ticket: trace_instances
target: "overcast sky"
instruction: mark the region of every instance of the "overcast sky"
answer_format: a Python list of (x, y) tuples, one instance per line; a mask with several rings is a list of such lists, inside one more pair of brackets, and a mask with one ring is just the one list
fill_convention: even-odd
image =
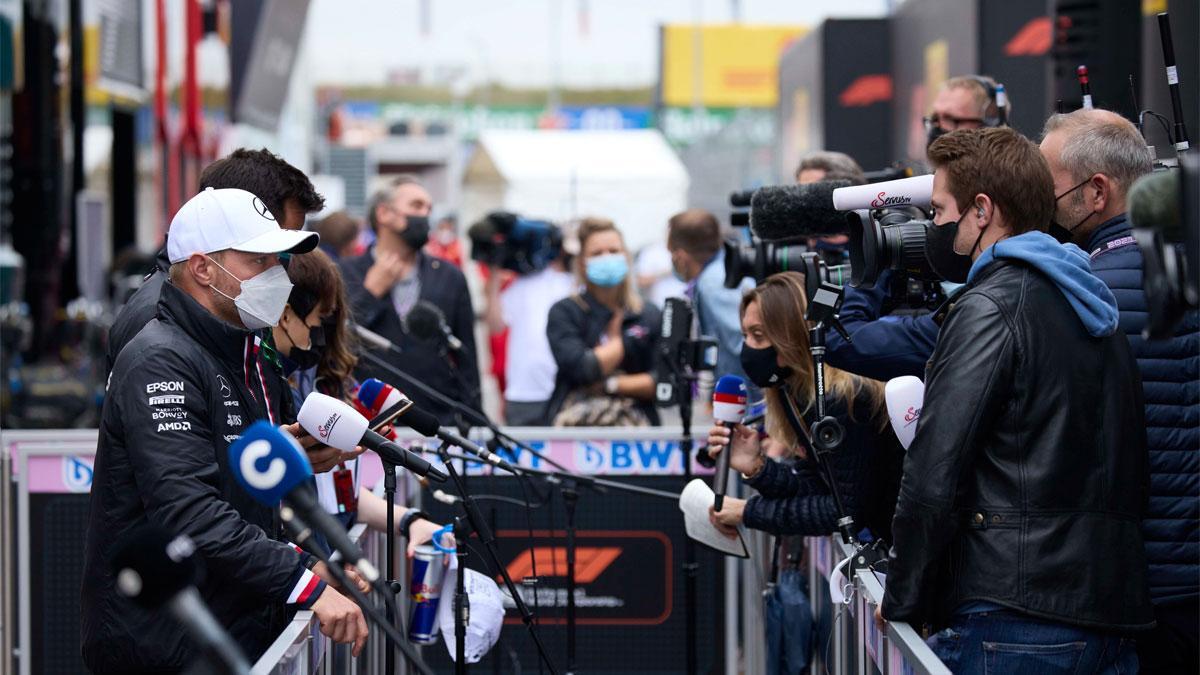
[[(889, 0), (537, 0), (428, 0), (430, 34), (421, 35), (419, 0), (312, 0), (308, 18), (306, 47), (313, 80), (318, 83), (381, 84), (391, 70), (418, 68), (428, 72), (447, 66), (465, 67), (467, 84), (490, 80), (518, 86), (546, 86), (552, 77), (552, 35), (559, 36), (561, 54), (560, 81), (566, 87), (647, 87), (657, 80), (658, 42), (657, 28), (661, 23), (730, 22), (737, 6), (744, 23), (817, 25), (824, 17), (882, 16), (887, 11)], [(580, 6), (586, 7), (587, 34), (580, 34)]]

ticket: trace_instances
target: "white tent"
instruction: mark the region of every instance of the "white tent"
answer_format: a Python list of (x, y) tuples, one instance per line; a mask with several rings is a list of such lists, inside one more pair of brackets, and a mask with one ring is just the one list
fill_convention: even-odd
[(636, 251), (647, 243), (664, 241), (668, 217), (686, 208), (688, 179), (685, 167), (657, 130), (600, 131), (537, 130), (533, 131), (491, 131), (481, 134), (478, 148), (465, 170), (461, 218), (467, 226), (490, 211), (500, 209), (559, 222), (583, 216), (601, 216), (614, 220), (623, 233), (629, 250)]

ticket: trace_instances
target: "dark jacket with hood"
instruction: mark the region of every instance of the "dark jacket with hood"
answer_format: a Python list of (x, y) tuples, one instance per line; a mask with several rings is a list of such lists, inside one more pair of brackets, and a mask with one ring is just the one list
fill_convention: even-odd
[(181, 671), (197, 658), (196, 649), (182, 627), (159, 612), (143, 610), (117, 592), (111, 559), (117, 544), (132, 531), (147, 522), (191, 538), (204, 571), (197, 588), (202, 598), (252, 662), (285, 626), (288, 601), (308, 607), (325, 587), (305, 566), (309, 559), (283, 540), (277, 509), (257, 503), (237, 484), (228, 465), (228, 447), (255, 419), (279, 420), (279, 398), (272, 398), (264, 385), (256, 335), (221, 321), (169, 281), (163, 284), (157, 317), (119, 355), (111, 374), (100, 427), (85, 548), (81, 612), (82, 647), (85, 663), (93, 673), (164, 673)]
[(1073, 245), (1062, 246), (1043, 232), (1031, 232), (999, 242), (984, 252), (972, 267), (966, 287), (949, 306), (927, 374), (924, 404), (915, 439), (907, 452), (895, 518), (883, 613), (886, 619), (943, 625), (968, 602), (993, 603), (1032, 617), (1100, 630), (1131, 631), (1153, 626), (1141, 525), (1146, 506), (1149, 477), (1142, 392), (1136, 364), (1125, 337), (1117, 333), (1118, 313), (1112, 293), (1090, 272), (1087, 255)]

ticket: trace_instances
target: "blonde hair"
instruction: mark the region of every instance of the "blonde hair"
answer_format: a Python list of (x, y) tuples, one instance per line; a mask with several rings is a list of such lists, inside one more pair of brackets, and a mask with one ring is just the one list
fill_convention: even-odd
[[(785, 364), (793, 373), (786, 384), (801, 416), (815, 404), (814, 370), (809, 347), (809, 327), (805, 318), (807, 306), (804, 277), (796, 272), (782, 272), (769, 277), (756, 287), (746, 292), (740, 305), (740, 316), (744, 317), (749, 304), (757, 302), (763, 319), (763, 331)], [(856, 420), (854, 402), (860, 393), (867, 392), (869, 404), (865, 419), (881, 429), (886, 425), (884, 383), (825, 366), (826, 392), (844, 400), (851, 420)], [(801, 449), (803, 445), (787, 421), (784, 398), (778, 389), (765, 389), (767, 405), (767, 430), (770, 436), (783, 442), (793, 449)], [(802, 418), (800, 422), (808, 430)]]
[(623, 307), (634, 312), (640, 312), (643, 307), (642, 299), (635, 289), (633, 282), (633, 265), (622, 234), (613, 221), (609, 219), (596, 217), (583, 218), (578, 224), (577, 235), (579, 245), (579, 254), (576, 258), (575, 272), (581, 284), (587, 285), (586, 270), (586, 261), (583, 255), (588, 239), (594, 235), (606, 232), (615, 232), (620, 240), (622, 248), (629, 264), (629, 272), (619, 286), (621, 290), (620, 295)]

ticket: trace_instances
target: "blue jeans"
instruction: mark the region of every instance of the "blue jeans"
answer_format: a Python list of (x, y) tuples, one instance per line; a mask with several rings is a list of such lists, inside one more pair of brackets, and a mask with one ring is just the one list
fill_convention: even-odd
[(1131, 639), (1037, 619), (1009, 610), (997, 610), (957, 615), (950, 626), (929, 638), (928, 643), (935, 653), (953, 673), (980, 673), (988, 675), (1034, 675), (1068, 673), (1124, 675), (1138, 673), (1138, 661), (1134, 643)]
[(781, 572), (779, 582), (765, 599), (767, 655), (767, 674), (772, 675), (798, 675), (806, 670), (811, 658), (813, 626), (812, 610), (806, 590), (807, 580), (801, 571), (788, 569)]

